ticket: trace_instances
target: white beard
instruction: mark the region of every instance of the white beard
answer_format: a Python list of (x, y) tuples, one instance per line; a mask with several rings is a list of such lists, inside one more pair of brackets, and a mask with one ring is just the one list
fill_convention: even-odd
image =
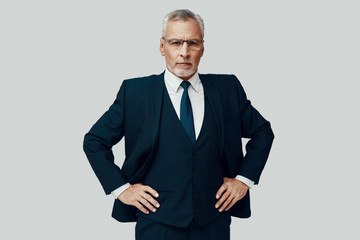
[(192, 75), (196, 72), (196, 67), (191, 67), (193, 68), (186, 70), (188, 69), (179, 69), (175, 67), (171, 68), (169, 68), (174, 75), (181, 78), (182, 77), (188, 77)]

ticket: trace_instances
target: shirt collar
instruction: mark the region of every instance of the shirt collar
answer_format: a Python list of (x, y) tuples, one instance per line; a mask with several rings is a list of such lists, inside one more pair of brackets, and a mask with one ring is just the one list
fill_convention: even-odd
[[(167, 83), (171, 89), (175, 92), (177, 92), (179, 89), (180, 85), (183, 80), (172, 73), (166, 69), (165, 72), (164, 78)], [(199, 90), (200, 78), (197, 70), (196, 73), (188, 80), (191, 84), (191, 86), (198, 94)]]

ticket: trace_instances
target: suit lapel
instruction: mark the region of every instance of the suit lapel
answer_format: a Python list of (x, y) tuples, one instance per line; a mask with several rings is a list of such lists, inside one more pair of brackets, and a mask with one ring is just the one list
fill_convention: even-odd
[(151, 111), (153, 123), (153, 130), (152, 128), (153, 134), (153, 139), (152, 137), (153, 143), (153, 149), (156, 149), (157, 145), (157, 140), (159, 131), (160, 119), (161, 112), (163, 100), (164, 90), (165, 85), (164, 80), (164, 72), (161, 74), (156, 76), (151, 87)]
[(152, 131), (151, 140), (150, 144), (151, 150), (147, 158), (143, 163), (139, 169), (136, 169), (136, 172), (129, 183), (137, 183), (142, 181), (154, 157), (157, 147), (160, 122), (160, 116), (162, 107), (164, 88), (164, 73), (161, 74), (154, 76), (150, 88), (150, 111), (151, 116), (148, 125), (149, 131)]
[(214, 83), (212, 78), (206, 75), (199, 74), (204, 90), (204, 94), (206, 95), (215, 118), (218, 132), (220, 149), (220, 153), (222, 153), (223, 149), (224, 137), (224, 124), (223, 111), (221, 103), (221, 99), (216, 87)]

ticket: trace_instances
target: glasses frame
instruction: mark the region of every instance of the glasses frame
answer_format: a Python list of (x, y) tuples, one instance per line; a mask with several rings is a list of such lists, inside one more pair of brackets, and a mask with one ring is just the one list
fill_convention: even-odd
[[(193, 39), (187, 40), (178, 39), (172, 38), (174, 39), (167, 39), (164, 37), (162, 37), (163, 40), (170, 44), (170, 41), (172, 40), (176, 40), (182, 43), (181, 44), (178, 48), (175, 49), (181, 49), (183, 45), (186, 42), (187, 43), (189, 48), (193, 50), (199, 50), (200, 48), (199, 49), (195, 49), (189, 45), (189, 42), (192, 41), (197, 40), (195, 41), (200, 41), (201, 46), (204, 42), (204, 40)], [(173, 47), (175, 46), (169, 45)]]

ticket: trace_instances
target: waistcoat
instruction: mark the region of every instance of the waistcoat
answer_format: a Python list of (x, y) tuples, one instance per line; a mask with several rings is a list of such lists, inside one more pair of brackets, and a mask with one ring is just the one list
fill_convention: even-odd
[(139, 211), (138, 214), (143, 217), (148, 219), (170, 225), (181, 227), (187, 227), (190, 222), (195, 219), (201, 227), (221, 214), (214, 206), (217, 201), (215, 197), (216, 193), (223, 181), (223, 168), (220, 156), (219, 147), (219, 138), (213, 111), (210, 106), (205, 91), (205, 107), (203, 123), (198, 137), (195, 146), (193, 146), (182, 125), (176, 113), (166, 89), (164, 87), (164, 96), (162, 106), (160, 121), (159, 137), (155, 156), (143, 180), (143, 184), (148, 185), (155, 189), (160, 194), (156, 200), (160, 203), (160, 208), (154, 213), (145, 214)]

